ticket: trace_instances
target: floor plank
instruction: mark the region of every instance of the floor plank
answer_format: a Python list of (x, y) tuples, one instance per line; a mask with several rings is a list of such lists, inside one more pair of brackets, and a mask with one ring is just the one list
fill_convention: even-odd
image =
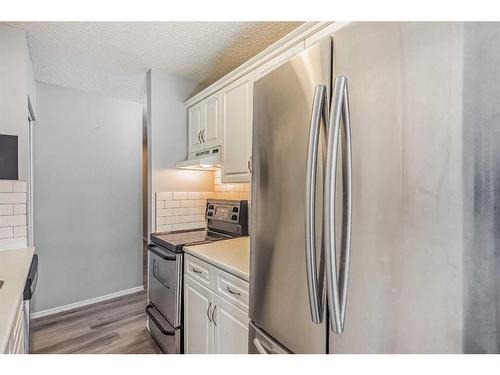
[(42, 354), (60, 354), (64, 353), (71, 354), (81, 353), (90, 354), (104, 353), (117, 354), (153, 354), (162, 353), (146, 329), (146, 316), (144, 310), (147, 303), (145, 291), (65, 312), (37, 319), (32, 322), (32, 352)]

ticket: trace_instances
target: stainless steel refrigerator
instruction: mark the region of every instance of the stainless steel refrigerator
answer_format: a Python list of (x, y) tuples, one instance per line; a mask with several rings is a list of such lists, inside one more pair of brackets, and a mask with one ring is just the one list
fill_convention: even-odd
[(500, 196), (500, 124), (500, 49), (498, 45), (500, 27), (494, 23), (351, 23), (255, 82), (254, 97), (251, 254), (250, 277), (250, 353), (499, 353), (500, 270), (500, 210), (495, 198)]

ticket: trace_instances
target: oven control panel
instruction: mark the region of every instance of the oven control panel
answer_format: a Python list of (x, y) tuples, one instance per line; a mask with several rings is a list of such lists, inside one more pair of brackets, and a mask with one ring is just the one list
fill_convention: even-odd
[(232, 200), (208, 199), (206, 207), (206, 217), (209, 227), (224, 226), (222, 223), (228, 223), (240, 226), (239, 234), (246, 234), (248, 219), (248, 201), (244, 200)]

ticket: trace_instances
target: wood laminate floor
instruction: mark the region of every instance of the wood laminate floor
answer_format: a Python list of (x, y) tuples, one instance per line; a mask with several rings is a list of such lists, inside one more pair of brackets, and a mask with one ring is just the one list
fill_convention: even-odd
[(146, 316), (144, 311), (147, 301), (145, 291), (50, 316), (37, 319), (32, 322), (32, 352), (45, 354), (60, 353), (76, 353), (95, 354), (102, 353), (125, 354), (153, 354), (160, 353), (160, 349), (151, 337), (146, 327)]

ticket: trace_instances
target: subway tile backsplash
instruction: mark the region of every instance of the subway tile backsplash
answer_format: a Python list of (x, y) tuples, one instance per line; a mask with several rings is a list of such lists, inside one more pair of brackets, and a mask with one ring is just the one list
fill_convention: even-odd
[(251, 194), (250, 183), (233, 183), (229, 184), (221, 182), (221, 171), (216, 171), (214, 175), (214, 191), (206, 192), (160, 192), (156, 193), (156, 232), (202, 228), (206, 228), (205, 216), (204, 216), (207, 199), (222, 199), (245, 200), (250, 200)]
[(0, 250), (16, 248), (21, 248), (27, 246), (27, 187), (26, 182), (1, 180), (0, 183)]

